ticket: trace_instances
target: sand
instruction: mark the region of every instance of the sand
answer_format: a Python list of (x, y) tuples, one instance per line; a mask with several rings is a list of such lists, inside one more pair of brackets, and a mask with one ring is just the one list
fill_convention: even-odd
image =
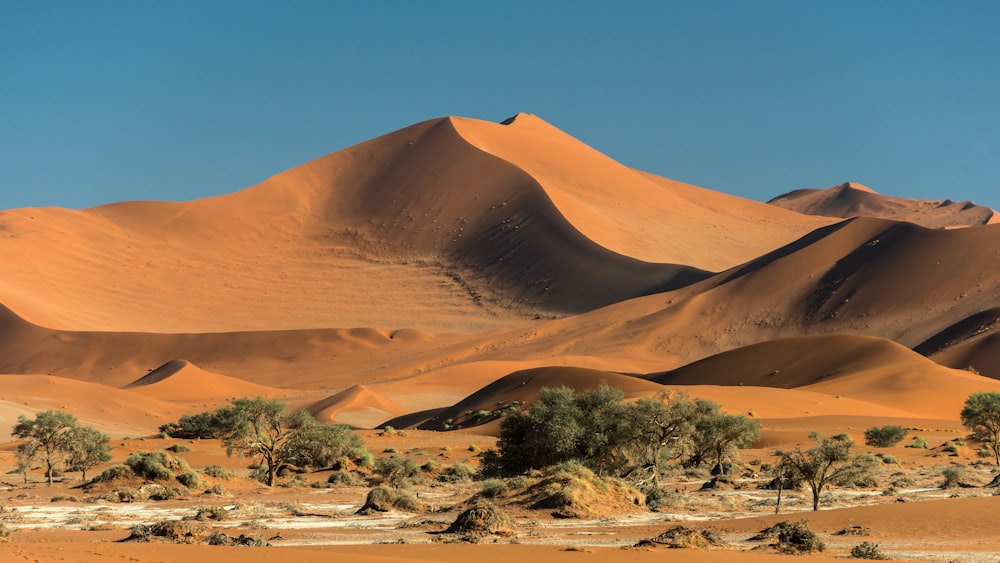
[[(1000, 390), (1000, 231), (996, 212), (964, 202), (908, 200), (883, 196), (859, 184), (792, 192), (763, 204), (645, 173), (619, 163), (534, 115), (519, 114), (501, 124), (452, 116), (425, 121), (308, 162), (241, 191), (190, 202), (124, 201), (90, 209), (13, 209), (0, 214), (0, 436), (8, 435), (17, 418), (49, 409), (65, 410), (114, 437), (116, 459), (142, 448), (169, 445), (155, 439), (160, 425), (246, 395), (276, 398), (326, 421), (371, 428), (388, 423), (412, 435), (364, 434), (373, 452), (393, 448), (426, 461), (441, 453), (450, 461), (479, 463), (472, 450), (490, 446), (500, 427), (495, 416), (480, 416), (515, 404), (526, 409), (544, 386), (589, 390), (603, 383), (622, 389), (629, 400), (682, 391), (761, 421), (763, 435), (749, 455), (766, 459), (773, 448), (807, 444), (810, 430), (859, 436), (871, 425), (901, 424), (931, 440), (931, 450), (893, 449), (906, 471), (927, 481), (950, 461), (970, 465), (979, 458), (970, 445), (952, 455), (942, 448), (964, 435), (957, 414), (969, 393)], [(293, 546), (252, 549), (119, 543), (127, 524), (108, 530), (19, 529), (0, 549), (3, 560), (198, 560), (214, 558), (319, 560), (336, 553), (360, 561), (624, 560), (662, 558), (662, 552), (621, 550), (621, 544), (660, 533), (665, 522), (631, 521), (614, 514), (607, 542), (586, 542), (600, 525), (564, 531), (546, 514), (535, 514), (542, 539), (531, 545), (421, 545), (431, 531), (390, 526), (375, 534), (339, 538), (350, 545)], [(845, 495), (837, 508), (810, 517), (828, 533), (859, 520), (902, 557), (974, 559), (999, 547), (993, 499), (984, 491), (975, 498), (934, 500), (924, 491), (908, 502), (860, 506)], [(727, 533), (748, 532), (771, 520), (717, 499), (675, 517), (714, 518)], [(191, 464), (247, 469), (212, 443), (192, 443)], [(249, 502), (302, 502), (312, 491), (269, 491), (248, 486), (239, 493)], [(9, 482), (0, 502), (41, 507), (45, 490)], [(744, 546), (724, 552), (728, 560), (765, 561), (777, 556)], [(11, 470), (16, 443), (0, 438), (0, 470)], [(691, 561), (712, 560), (713, 552), (677, 550), (670, 556)], [(392, 540), (397, 531), (417, 545), (360, 545)], [(286, 535), (304, 539), (311, 532), (293, 520)]]

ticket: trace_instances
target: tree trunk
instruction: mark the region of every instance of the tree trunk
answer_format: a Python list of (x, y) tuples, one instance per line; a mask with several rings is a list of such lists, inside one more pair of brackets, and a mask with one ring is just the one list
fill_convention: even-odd
[(784, 481), (784, 473), (782, 470), (778, 477), (778, 487), (777, 500), (776, 505), (775, 514), (779, 514)]
[(46, 470), (46, 474), (47, 486), (51, 487), (53, 483), (53, 466), (51, 462), (47, 461), (46, 465), (47, 469)]
[(820, 500), (820, 496), (821, 492), (819, 488), (813, 488), (813, 511), (818, 511), (818, 508)]

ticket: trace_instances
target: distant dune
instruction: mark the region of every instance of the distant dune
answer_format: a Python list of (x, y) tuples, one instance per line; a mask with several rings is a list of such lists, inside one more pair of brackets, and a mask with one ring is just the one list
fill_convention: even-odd
[(779, 339), (722, 353), (671, 371), (649, 376), (650, 380), (667, 385), (706, 385), (769, 387), (804, 390), (862, 401), (894, 410), (893, 417), (903, 414), (915, 417), (950, 418), (959, 412), (966, 397), (975, 392), (987, 390), (1000, 391), (1000, 381), (945, 367), (903, 346), (884, 339), (851, 335), (835, 335)]
[(864, 185), (849, 182), (826, 189), (800, 189), (776, 197), (767, 202), (776, 206), (810, 215), (847, 218), (862, 216), (890, 219), (911, 222), (929, 228), (945, 228), (974, 226), (1000, 223), (1000, 215), (993, 209), (967, 201), (957, 202), (950, 200), (925, 200), (887, 196), (879, 194)]

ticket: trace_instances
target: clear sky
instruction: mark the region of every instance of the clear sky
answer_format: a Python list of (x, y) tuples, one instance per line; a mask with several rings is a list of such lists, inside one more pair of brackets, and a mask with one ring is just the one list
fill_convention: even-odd
[(968, 199), (1000, 209), (1000, 2), (993, 0), (959, 2), (766, 0), (610, 2), (350, 1), (82, 1), (0, 0), (0, 208), (55, 205), (77, 208), (134, 199), (187, 200), (239, 190), (308, 160), (426, 119), (452, 114), (498, 121), (521, 111), (535, 114), (625, 164), (715, 190), (761, 200), (801, 187), (827, 187), (846, 181), (861, 182), (884, 194), (932, 199)]

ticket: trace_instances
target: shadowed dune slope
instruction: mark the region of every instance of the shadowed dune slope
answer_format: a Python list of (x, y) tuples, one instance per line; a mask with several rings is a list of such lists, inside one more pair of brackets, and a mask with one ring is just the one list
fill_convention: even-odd
[(734, 348), (791, 336), (849, 333), (887, 338), (912, 347), (967, 317), (1000, 306), (1000, 225), (950, 230), (930, 230), (911, 224), (871, 218), (856, 218), (818, 230), (789, 245), (753, 261), (677, 291), (634, 299), (566, 320), (558, 320), (529, 329), (535, 338), (524, 346), (538, 350), (547, 345), (565, 354), (651, 355), (687, 363)]
[(507, 126), (460, 118), (443, 118), (420, 123), (309, 162), (237, 193), (189, 202), (126, 202), (77, 211), (57, 208), (11, 210), (0, 213), (0, 257), (8, 266), (0, 283), (0, 302), (34, 323), (60, 329), (176, 333), (366, 326), (413, 327), (436, 332), (483, 330), (526, 323), (538, 316), (579, 313), (628, 298), (683, 286), (787, 242), (827, 221), (657, 178), (622, 166), (537, 118), (520, 117)]
[(476, 413), (482, 411), (493, 412), (516, 403), (523, 409), (531, 405), (543, 388), (569, 387), (577, 392), (595, 389), (603, 383), (623, 391), (627, 398), (647, 396), (663, 390), (661, 385), (631, 376), (604, 371), (570, 367), (545, 367), (518, 371), (507, 375), (482, 388), (454, 405), (441, 411), (417, 427), (426, 430), (444, 430), (446, 421), (449, 427), (460, 425), (464, 427), (475, 426), (483, 421), (476, 419)]
[[(935, 418), (954, 418), (960, 410), (967, 396), (975, 392), (1000, 390), (999, 381), (942, 366), (900, 345), (885, 339), (850, 335), (834, 335), (783, 339), (750, 346), (719, 354), (671, 371), (647, 376), (653, 381), (667, 385), (708, 385), (771, 387), (803, 390), (850, 398), (888, 407), (913, 416)], [(887, 416), (901, 416), (897, 411)]]
[(767, 203), (787, 209), (811, 215), (847, 218), (861, 216), (875, 217), (910, 222), (929, 228), (942, 228), (987, 225), (1000, 222), (1000, 215), (993, 209), (967, 201), (959, 202), (948, 200), (922, 200), (881, 195), (862, 185), (848, 182), (826, 189), (800, 189), (773, 198)]

